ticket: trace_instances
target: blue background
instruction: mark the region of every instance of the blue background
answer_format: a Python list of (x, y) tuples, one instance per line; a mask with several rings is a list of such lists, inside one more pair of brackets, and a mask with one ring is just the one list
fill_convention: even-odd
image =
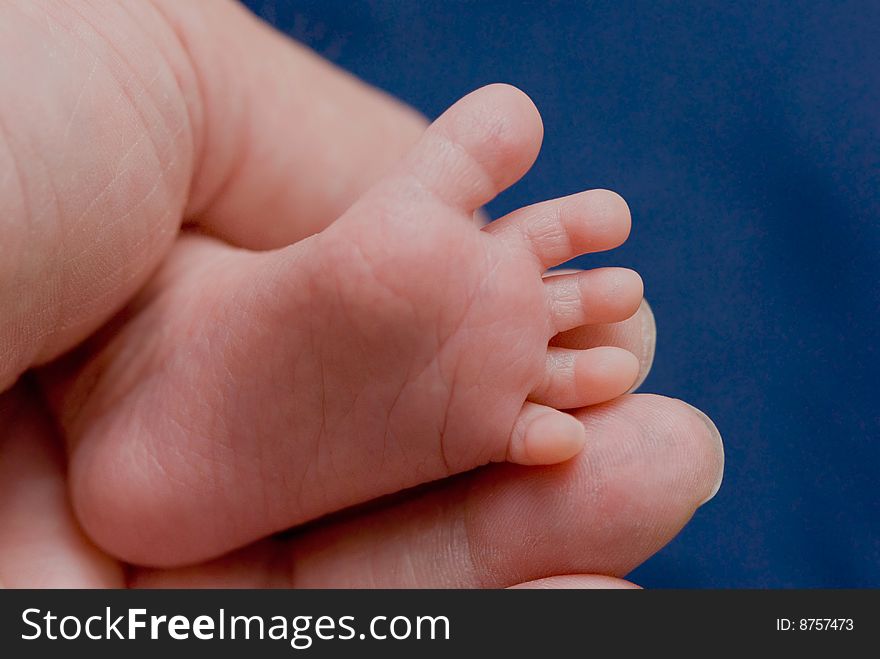
[(434, 117), (467, 91), (491, 82), (506, 81), (524, 89), (541, 109), (547, 130), (543, 151), (532, 173), (488, 208), (493, 217), (520, 205), (593, 187), (607, 187), (621, 192), (633, 209), (634, 229), (629, 244), (611, 254), (581, 259), (580, 265), (621, 264), (640, 270), (660, 328), (655, 366), (643, 390), (683, 398), (706, 410), (716, 421), (726, 441), (727, 475), (721, 492), (669, 546), (631, 576), (636, 582), (653, 587), (769, 587), (880, 586), (880, 427), (878, 334), (880, 309), (880, 2), (846, 3), (469, 2), (252, 0), (248, 4), (260, 15), (349, 70)]

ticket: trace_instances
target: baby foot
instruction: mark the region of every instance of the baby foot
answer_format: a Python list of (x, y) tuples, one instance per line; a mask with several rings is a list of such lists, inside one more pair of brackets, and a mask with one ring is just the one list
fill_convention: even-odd
[(554, 335), (583, 324), (617, 322), (635, 313), (642, 296), (641, 279), (632, 271), (613, 268), (542, 278), (547, 269), (583, 253), (615, 247), (627, 237), (630, 219), (626, 204), (614, 193), (593, 191), (524, 208), (480, 230), (471, 220), (475, 211), (526, 173), (538, 153), (542, 130), (539, 116), (525, 94), (498, 84), (466, 96), (436, 121), (401, 165), (324, 232), (277, 252), (247, 253), (204, 238), (184, 238), (121, 332), (55, 396), (71, 445), (71, 482), (75, 507), (86, 530), (101, 546), (131, 562), (167, 565), (204, 559), (343, 507), (495, 461), (541, 464), (570, 459), (586, 442), (582, 425), (563, 410), (601, 402), (624, 393), (636, 380), (640, 364), (630, 352), (612, 347), (572, 350), (547, 346)]

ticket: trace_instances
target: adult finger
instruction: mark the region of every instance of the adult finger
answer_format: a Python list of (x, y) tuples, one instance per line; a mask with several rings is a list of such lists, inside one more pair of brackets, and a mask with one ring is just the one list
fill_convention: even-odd
[(67, 498), (63, 452), (38, 398), (25, 382), (0, 397), (0, 582), (5, 587), (40, 588), (61, 588), (120, 587), (124, 584), (122, 567), (94, 547), (81, 532), (74, 519)]
[(186, 215), (229, 243), (255, 249), (280, 247), (324, 228), (375, 182), (418, 140), (427, 125), (425, 119), (408, 107), (360, 81), (258, 20), (236, 1), (203, 2), (199, 0), (156, 0), (156, 5), (172, 25), (187, 53), (190, 69), (199, 87), (189, 106), (197, 119), (201, 152)]
[(230, 241), (249, 247), (275, 247), (291, 242), (328, 224), (419, 136), (424, 122), (413, 112), (329, 65), (264, 26), (232, 1), (116, 2), (78, 3), (39, 1), (0, 4), (0, 296), (0, 391), (10, 386), (28, 367), (49, 361), (81, 341), (117, 311), (145, 281), (168, 250), (185, 217)]
[(719, 485), (724, 458), (718, 431), (702, 413), (679, 401), (651, 395), (631, 395), (601, 406), (582, 410), (576, 414), (586, 426), (591, 447), (567, 464), (540, 468), (498, 464), (453, 479), (372, 510), (356, 511), (283, 539), (269, 540), (203, 566), (168, 571), (146, 570), (135, 574), (136, 586), (168, 586), (397, 587), (504, 587), (556, 575), (577, 574), (625, 575), (672, 539), (700, 505), (713, 496)]
[(511, 586), (510, 589), (535, 589), (544, 590), (567, 589), (639, 589), (637, 585), (623, 579), (599, 575), (561, 575), (554, 577), (549, 577)]

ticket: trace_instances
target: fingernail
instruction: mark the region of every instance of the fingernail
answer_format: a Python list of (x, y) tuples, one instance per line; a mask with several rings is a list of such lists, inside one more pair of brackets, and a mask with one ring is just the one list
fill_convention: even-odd
[(682, 401), (703, 421), (717, 445), (721, 455), (719, 476), (709, 495), (698, 504), (702, 507), (716, 496), (723, 482), (724, 468), (724, 452), (723, 441), (720, 433), (713, 421), (702, 411), (686, 402)]
[(637, 380), (627, 393), (631, 393), (638, 389), (644, 382), (650, 372), (654, 358), (656, 346), (656, 321), (652, 310), (646, 299), (643, 298), (641, 311), (644, 313), (642, 325), (642, 344), (640, 370)]

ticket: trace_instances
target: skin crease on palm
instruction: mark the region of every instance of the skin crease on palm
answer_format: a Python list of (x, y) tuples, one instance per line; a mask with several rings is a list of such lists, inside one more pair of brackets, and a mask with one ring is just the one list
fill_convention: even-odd
[[(1, 105), (0, 193), (4, 222), (3, 284), (0, 288), (0, 375), (7, 386), (28, 367), (50, 361), (87, 337), (141, 288), (173, 243), (181, 220), (216, 238), (185, 237), (142, 293), (112, 325), (67, 357), (5, 395), (4, 412), (18, 421), (1, 424), (4, 477), (0, 520), (8, 521), (0, 549), (0, 579), (10, 584), (51, 558), (62, 571), (42, 583), (118, 584), (119, 567), (87, 542), (72, 519), (41, 397), (45, 394), (68, 435), (75, 506), (91, 535), (123, 555), (143, 544), (143, 563), (191, 562), (354, 503), (510, 455), (507, 438), (518, 412), (502, 409), (518, 397), (553, 403), (573, 394), (542, 377), (548, 333), (522, 326), (516, 304), (539, 309), (542, 290), (553, 300), (570, 300), (572, 290), (602, 291), (623, 285), (602, 271), (541, 283), (541, 269), (576, 255), (580, 249), (547, 254), (516, 227), (547, 226), (541, 218), (562, 217), (545, 205), (529, 208), (481, 233), (463, 218), (526, 170), (538, 149), (527, 102), (513, 90), (498, 87), (455, 127), (479, 124), (494, 101), (508, 109), (490, 115), (503, 138), (508, 117), (519, 142), (491, 141), (475, 160), (424, 145), (393, 169), (424, 129), (419, 117), (271, 32), (234, 5), (194, 3), (21, 3), (0, 8), (4, 47), (17, 48), (38, 71), (23, 79), (21, 70), (0, 63), (1, 88), (36, 88)], [(667, 542), (718, 483), (722, 456), (716, 430), (707, 419), (681, 403), (657, 397), (630, 396), (577, 413), (591, 437), (587, 451), (559, 468), (494, 466), (305, 530), (291, 539), (265, 541), (197, 569), (134, 573), (135, 584), (213, 583), (305, 585), (507, 585), (579, 571), (622, 575)], [(439, 453), (397, 442), (401, 467), (376, 489), (332, 490), (324, 482), (345, 465), (330, 452), (312, 464), (330, 469), (292, 478), (284, 456), (228, 453), (229, 444), (164, 445), (165, 457), (211, 467), (205, 482), (227, 485), (180, 507), (192, 516), (206, 500), (215, 514), (175, 530), (209, 542), (167, 548), (160, 522), (179, 493), (136, 478), (165, 438), (129, 444), (125, 453), (109, 456), (92, 426), (125, 422), (148, 427), (164, 404), (177, 406), (180, 421), (200, 417), (210, 396), (188, 400), (182, 393), (206, 390), (234, 412), (206, 429), (212, 433), (250, 408), (253, 424), (284, 425), (272, 397), (314, 381), (314, 365), (289, 383), (253, 358), (264, 350), (281, 367), (296, 344), (283, 330), (306, 342), (340, 322), (332, 310), (303, 331), (301, 319), (314, 314), (313, 294), (326, 301), (339, 292), (334, 267), (354, 263), (348, 244), (372, 249), (370, 261), (394, 265), (382, 278), (383, 289), (406, 289), (414, 305), (390, 311), (383, 328), (400, 328), (393, 346), (425, 344), (416, 328), (456, 326), (461, 307), (450, 318), (429, 315), (449, 301), (432, 299), (439, 267), (465, 299), (485, 281), (512, 281), (513, 298), (494, 287), (483, 305), (493, 309), (468, 328), (499, 343), (535, 345), (504, 379), (517, 393), (501, 395), (482, 432)], [(638, 356), (643, 378), (653, 353), (653, 321), (645, 305), (628, 321), (605, 325), (634, 311), (639, 295), (604, 316), (567, 315), (584, 326), (554, 338), (554, 349), (613, 346)], [(251, 400), (227, 399), (212, 368), (174, 371), (182, 355), (215, 354), (217, 344)], [(124, 521), (100, 509), (118, 473), (117, 485), (158, 541), (108, 531)], [(605, 211), (617, 198), (590, 192), (566, 201), (577, 220), (623, 216)], [(321, 236), (269, 255), (242, 251), (286, 246), (325, 227), (389, 171), (396, 172)], [(151, 389), (120, 413), (143, 386), (138, 378), (157, 372), (182, 377), (173, 387)], [(483, 190), (462, 183), (458, 174), (491, 171), (492, 163), (502, 163)], [(30, 522), (22, 501), (60, 522), (43, 528)], [(340, 444), (351, 468), (369, 466), (370, 455)], [(526, 556), (514, 551), (524, 532), (546, 551)], [(407, 263), (384, 257), (398, 242), (414, 248)], [(347, 292), (349, 300), (375, 308), (366, 286)], [(417, 438), (425, 430), (404, 419), (396, 432)], [(151, 512), (132, 497), (146, 492), (161, 503)], [(257, 481), (259, 499), (238, 498), (242, 486)], [(437, 243), (446, 240), (456, 260), (436, 259)], [(578, 248), (608, 248), (626, 235), (622, 235)], [(224, 340), (199, 342), (198, 335), (213, 328)], [(449, 564), (434, 572), (438, 552), (447, 552)], [(345, 331), (330, 339), (337, 348), (351, 337)], [(474, 356), (452, 359), (455, 373)], [(559, 408), (599, 402), (569, 399)], [(325, 354), (329, 361), (356, 348)], [(396, 565), (403, 549), (410, 566)], [(138, 487), (124, 490), (126, 474)], [(373, 570), (357, 567), (368, 556)], [(427, 313), (429, 325), (414, 324)]]

